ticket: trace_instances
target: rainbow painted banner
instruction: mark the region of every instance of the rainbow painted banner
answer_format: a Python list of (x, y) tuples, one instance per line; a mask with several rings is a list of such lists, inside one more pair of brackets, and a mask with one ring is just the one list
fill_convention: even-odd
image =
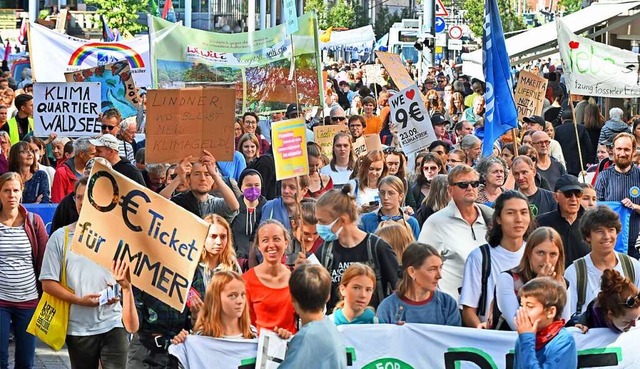
[(128, 61), (136, 86), (147, 87), (151, 85), (151, 72), (149, 58), (149, 40), (148, 36), (139, 37), (134, 39), (115, 42), (99, 42), (81, 39), (58, 33), (38, 24), (30, 24), (30, 53), (33, 76), (39, 82), (66, 82), (65, 73), (81, 70), (113, 63), (124, 60)]

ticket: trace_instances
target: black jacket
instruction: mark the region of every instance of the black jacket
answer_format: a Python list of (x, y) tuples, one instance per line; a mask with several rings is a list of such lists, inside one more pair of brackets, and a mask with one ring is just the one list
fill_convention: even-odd
[(547, 226), (556, 230), (560, 235), (563, 241), (565, 258), (565, 268), (572, 264), (575, 260), (587, 255), (590, 251), (590, 247), (583, 239), (579, 227), (580, 220), (585, 211), (583, 207), (581, 206), (576, 219), (571, 225), (561, 215), (559, 207), (554, 211), (539, 215), (537, 219), (539, 226)]
[[(573, 122), (571, 121), (566, 121), (556, 128), (555, 139), (560, 143), (566, 163), (566, 168), (568, 173), (578, 177), (581, 170), (580, 159), (578, 155), (578, 142)], [(583, 125), (578, 124), (577, 126), (578, 134), (583, 162), (585, 165), (595, 156), (590, 137)]]

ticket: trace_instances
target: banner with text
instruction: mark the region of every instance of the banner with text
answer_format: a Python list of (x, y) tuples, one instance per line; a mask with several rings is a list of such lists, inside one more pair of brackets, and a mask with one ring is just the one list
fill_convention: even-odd
[(202, 150), (207, 150), (219, 161), (232, 161), (235, 148), (234, 133), (235, 111), (235, 90), (227, 88), (208, 87), (206, 88), (172, 89), (162, 90), (149, 89), (147, 96), (145, 159), (147, 163), (174, 163), (179, 162), (190, 155), (198, 159), (202, 154)]
[(320, 50), (354, 52), (360, 55), (367, 55), (371, 53), (375, 40), (375, 34), (372, 25), (368, 25), (366, 26), (350, 30), (340, 31), (332, 31), (329, 42), (320, 42)]
[(41, 82), (64, 82), (66, 73), (125, 60), (129, 62), (132, 74), (137, 86), (147, 87), (151, 85), (151, 70), (149, 66), (149, 36), (143, 36), (128, 40), (113, 42), (102, 42), (77, 38), (56, 32), (40, 25), (31, 23), (30, 28), (30, 60), (34, 75), (34, 80)]
[(564, 65), (564, 75), (567, 88), (572, 94), (619, 98), (640, 97), (640, 55), (631, 51), (621, 49), (594, 41), (590, 39), (576, 35), (559, 19), (557, 19), (558, 48)]
[[(406, 324), (402, 326), (387, 324), (377, 325), (343, 325), (338, 327), (346, 347), (347, 368), (359, 369), (514, 369), (514, 350), (517, 333), (456, 327), (419, 324)], [(636, 348), (640, 335), (640, 328), (619, 335), (608, 329), (591, 329), (587, 334), (583, 334), (573, 327), (571, 331), (575, 340), (578, 351), (578, 368), (607, 368), (634, 369), (640, 367), (640, 353)], [(170, 352), (180, 352), (179, 358), (182, 364), (215, 362), (220, 364), (220, 369), (254, 369), (258, 348), (257, 340), (244, 340), (233, 342), (218, 339), (190, 336), (184, 344), (169, 347)], [(277, 368), (278, 364), (271, 361), (269, 368)], [(200, 368), (194, 365), (185, 368)], [(198, 338), (190, 343), (191, 337)]]
[(436, 138), (431, 121), (420, 92), (415, 83), (389, 98), (389, 103), (391, 107), (391, 113), (390, 121), (398, 125), (398, 136), (401, 146), (406, 154), (410, 154), (416, 152), (429, 146)]
[[(308, 13), (298, 18), (298, 31), (288, 36), (284, 24), (251, 33), (237, 33), (231, 34), (210, 32), (191, 28), (169, 22), (157, 17), (149, 17), (150, 32), (150, 41), (153, 52), (152, 59), (154, 74), (154, 85), (158, 88), (173, 88), (193, 84), (230, 84), (236, 86), (239, 111), (248, 111), (265, 112), (273, 110), (277, 103), (298, 103), (304, 106), (321, 106), (322, 90), (319, 85), (321, 68), (318, 49), (317, 23), (314, 13)], [(292, 54), (295, 49), (295, 77), (292, 81), (290, 75)]]
[(323, 126), (316, 126), (313, 128), (314, 134), (314, 139), (315, 143), (321, 147), (323, 154), (330, 158), (333, 156), (333, 140), (336, 134), (342, 131), (347, 131), (346, 126), (332, 125), (327, 125)]
[(303, 119), (299, 118), (290, 120), (276, 122), (272, 124), (272, 138), (273, 152), (276, 170), (276, 181), (308, 174), (309, 170), (306, 142), (306, 126)]
[(102, 113), (111, 108), (116, 108), (120, 113), (123, 118), (126, 118), (137, 115), (139, 111), (139, 102), (138, 92), (136, 88), (135, 82), (132, 76), (130, 67), (128, 61), (122, 61), (114, 63), (74, 72), (65, 73), (66, 82), (97, 82), (101, 84), (102, 105), (101, 107)]
[(34, 107), (33, 111), (34, 117), (34, 132), (36, 136), (45, 137), (51, 133), (55, 133), (62, 137), (92, 137), (101, 133), (101, 123), (99, 119), (101, 99), (101, 87), (99, 83), (46, 83), (38, 82), (33, 85)]
[(518, 82), (515, 89), (514, 97), (518, 114), (518, 120), (534, 115), (541, 115), (545, 99), (545, 95), (547, 88), (548, 80), (544, 78), (524, 70), (520, 70), (519, 75)]
[(92, 169), (77, 227), (71, 248), (76, 253), (92, 260), (110, 270), (114, 260), (124, 260), (130, 267), (132, 284), (163, 302), (180, 311), (184, 309), (191, 283), (206, 241), (209, 240), (209, 224), (172, 202), (97, 162)]

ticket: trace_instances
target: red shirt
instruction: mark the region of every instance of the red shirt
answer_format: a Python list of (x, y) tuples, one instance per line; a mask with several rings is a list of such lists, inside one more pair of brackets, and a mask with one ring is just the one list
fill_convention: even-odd
[(291, 299), (290, 291), (288, 286), (278, 289), (271, 288), (266, 286), (260, 281), (255, 272), (255, 268), (252, 268), (243, 275), (243, 279), (246, 283), (247, 299), (252, 324), (257, 328), (258, 332), (263, 328), (272, 330), (276, 327), (285, 329), (293, 333), (297, 333), (295, 311)]

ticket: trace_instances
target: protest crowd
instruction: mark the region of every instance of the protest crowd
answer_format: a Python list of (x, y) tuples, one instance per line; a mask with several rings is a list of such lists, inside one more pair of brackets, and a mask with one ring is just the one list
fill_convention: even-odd
[[(325, 66), (324, 107), (312, 111), (295, 102), (267, 115), (247, 110), (235, 118), (232, 160), (219, 161), (208, 149), (169, 164), (145, 161), (145, 130), (148, 126), (147, 89), (138, 89), (138, 114), (125, 119), (117, 108), (104, 109), (96, 118), (101, 133), (92, 137), (69, 137), (54, 133), (42, 138), (34, 135), (34, 86), (29, 75), (17, 82), (6, 73), (0, 80), (0, 369), (8, 369), (10, 336), (15, 343), (15, 368), (26, 369), (34, 366), (36, 337), (27, 332), (43, 292), (69, 304), (68, 325), (64, 339), (73, 368), (188, 368), (188, 350), (200, 351), (198, 336), (250, 341), (269, 331), (291, 342), (279, 368), (347, 368), (345, 344), (336, 326), (360, 324), (400, 325), (414, 323), (517, 332), (515, 368), (577, 367), (577, 346), (565, 327), (609, 329), (616, 334), (626, 334), (640, 317), (640, 118), (616, 106), (603, 114), (598, 97), (569, 95), (563, 80), (562, 64), (546, 59), (532, 62), (514, 73), (531, 73), (548, 81), (541, 113), (524, 117), (519, 127), (488, 143), (485, 139), (485, 83), (460, 74), (446, 59), (417, 78), (414, 65), (405, 65), (408, 75), (415, 77), (435, 137), (426, 147), (407, 153), (391, 101), (401, 90), (382, 64), (376, 62), (385, 83), (368, 83), (362, 63), (333, 62)], [(170, 201), (162, 211), (168, 213), (180, 208), (206, 222), (209, 231), (186, 297), (186, 307), (181, 311), (132, 284), (134, 268), (119, 258), (109, 269), (70, 249), (75, 235), (90, 226), (79, 221), (82, 207), (96, 207), (89, 197), (96, 165)], [(275, 156), (279, 148), (271, 125), (299, 118), (304, 119), (308, 174), (277, 180)], [(38, 204), (57, 204), (49, 225), (31, 208)], [(318, 127), (336, 132), (323, 142), (314, 137)], [(367, 138), (364, 152), (355, 148)]]

